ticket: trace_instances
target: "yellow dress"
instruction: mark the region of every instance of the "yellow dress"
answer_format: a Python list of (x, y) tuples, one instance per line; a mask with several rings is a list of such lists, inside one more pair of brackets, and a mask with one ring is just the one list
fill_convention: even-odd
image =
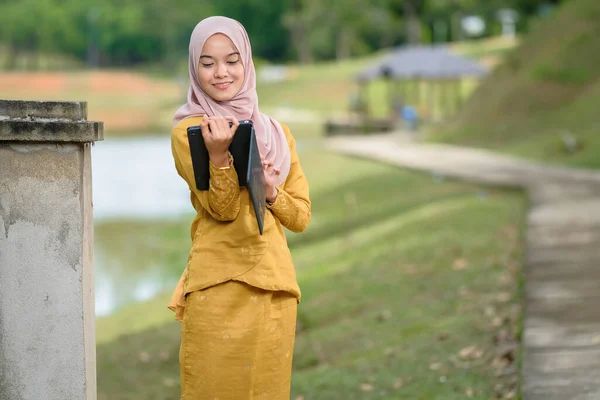
[(208, 191), (197, 191), (195, 184), (187, 135), (187, 127), (199, 124), (201, 117), (183, 119), (172, 131), (171, 140), (176, 169), (189, 186), (192, 204), (197, 212), (191, 226), (192, 245), (187, 265), (168, 305), (182, 323), (182, 344), (180, 352), (182, 399), (289, 399), (289, 390), (297, 305), (301, 297), (292, 260), (283, 227), (296, 232), (304, 231), (310, 221), (311, 211), (308, 184), (299, 162), (294, 139), (287, 126), (283, 125), (291, 152), (291, 166), (289, 175), (281, 186), (276, 200), (266, 213), (263, 235), (259, 234), (254, 213), (246, 187), (239, 187), (235, 168), (221, 169), (210, 166), (210, 187)]

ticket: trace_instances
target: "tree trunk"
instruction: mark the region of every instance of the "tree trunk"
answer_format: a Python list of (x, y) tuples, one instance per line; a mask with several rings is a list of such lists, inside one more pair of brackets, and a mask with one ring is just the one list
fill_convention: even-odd
[(458, 11), (451, 14), (451, 37), (452, 35), (451, 41), (455, 41), (454, 42), (463, 40), (463, 34), (461, 24), (462, 14)]
[(37, 37), (32, 37), (27, 41), (26, 48), (27, 53), (26, 57), (27, 63), (26, 61), (25, 69), (35, 71), (39, 69), (39, 65), (40, 49), (38, 43)]
[(301, 0), (292, 0), (290, 3), (291, 12), (284, 16), (284, 23), (290, 31), (290, 39), (292, 44), (296, 51), (299, 63), (304, 64), (311, 63), (313, 59), (308, 34), (310, 27), (303, 16), (303, 4)]
[(342, 60), (350, 58), (351, 54), (352, 34), (351, 28), (346, 26), (342, 26), (338, 31), (337, 36), (336, 57), (338, 60)]
[(404, 15), (406, 23), (406, 39), (409, 44), (417, 44), (421, 42), (421, 32), (420, 21), (417, 12), (415, 4), (410, 0), (404, 0)]
[(6, 57), (5, 62), (5, 66), (3, 67), (7, 70), (12, 70), (16, 69), (17, 65), (17, 61), (19, 54), (19, 47), (11, 40), (9, 40), (7, 47)]
[(305, 27), (302, 22), (296, 21), (292, 26), (290, 30), (291, 34), (291, 39), (294, 46), (297, 52), (298, 60), (301, 64), (310, 64), (313, 60), (312, 53), (310, 45), (310, 41), (308, 39), (308, 31)]

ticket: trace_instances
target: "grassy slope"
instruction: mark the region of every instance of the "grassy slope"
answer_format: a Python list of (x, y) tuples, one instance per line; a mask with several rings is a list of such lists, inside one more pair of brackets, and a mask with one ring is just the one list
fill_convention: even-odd
[(88, 101), (88, 119), (103, 121), (106, 137), (123, 134), (144, 134), (161, 132), (166, 135), (169, 131), (169, 125), (173, 112), (181, 101), (183, 93), (174, 80), (160, 80), (147, 75), (125, 70), (98, 71), (86, 70), (79, 70), (70, 72), (0, 72), (0, 98), (5, 99), (71, 101)]
[[(595, 0), (578, 0), (568, 2), (551, 17), (541, 21), (531, 34), (522, 41), (522, 45), (506, 57), (505, 61), (486, 82), (481, 85), (467, 104), (456, 123), (442, 130), (437, 136), (438, 140), (497, 149), (548, 162), (600, 167), (600, 160), (596, 155), (600, 149), (600, 142), (597, 138), (600, 125), (596, 112), (600, 106), (600, 52), (600, 3)], [(563, 144), (563, 135), (575, 136), (582, 147), (578, 152), (569, 152)]]
[[(495, 357), (494, 338), (518, 336), (520, 316), (519, 276), (521, 252), (521, 225), (525, 204), (522, 195), (508, 192), (488, 192), (471, 185), (435, 180), (427, 175), (409, 173), (392, 167), (319, 152), (318, 130), (314, 126), (290, 124), (301, 145), (301, 158), (310, 182), (314, 214), (308, 232), (289, 237), (304, 297), (299, 312), (299, 326), (294, 367), (293, 398), (316, 399), (462, 399), (472, 393), (474, 397), (492, 399), (496, 384), (511, 386), (515, 375), (502, 378), (494, 376), (504, 360)], [(178, 395), (178, 364), (179, 325), (164, 307), (170, 293), (166, 293), (146, 303), (131, 305), (111, 316), (97, 319), (99, 399), (176, 399)], [(297, 71), (298, 80), (276, 87), (259, 88), (263, 107), (289, 106), (323, 113), (343, 109), (351, 88), (352, 74), (362, 66), (360, 61), (341, 64), (304, 67)], [(147, 227), (135, 227), (153, 232), (151, 240), (166, 243), (164, 264), (173, 263), (172, 254), (188, 252), (187, 220), (167, 227), (149, 222)], [(99, 233), (113, 234), (119, 225), (97, 227)]]
[[(48, 72), (0, 72), (0, 99), (88, 101), (89, 119), (103, 121), (107, 137), (126, 134), (168, 134), (172, 115), (185, 99), (187, 80), (179, 81), (133, 71), (119, 70), (96, 71), (80, 70), (69, 72), (52, 71)], [(290, 66), (290, 79), (280, 84), (261, 84), (258, 88), (262, 109), (267, 112), (281, 108), (311, 111), (317, 119), (346, 110), (350, 94), (355, 90), (354, 77), (359, 70), (373, 60), (373, 56), (358, 60), (350, 60), (340, 63), (325, 63), (307, 66)], [(383, 85), (373, 86), (374, 100), (373, 109), (383, 109)]]
[[(506, 318), (505, 326), (513, 330), (519, 315), (510, 306), (518, 303), (515, 298), (520, 260), (520, 224), (524, 202), (518, 194), (492, 193), (491, 197), (483, 198), (475, 187), (454, 183), (433, 183), (426, 177), (367, 162), (350, 162), (344, 158), (328, 156), (328, 166), (352, 172), (355, 167), (362, 176), (337, 186), (331, 181), (331, 188), (315, 192), (315, 225), (303, 236), (293, 236), (291, 240), (304, 297), (299, 316), (300, 331), (298, 335), (295, 359), (294, 392), (308, 399), (401, 398), (422, 399), (462, 399), (469, 388), (488, 399), (496, 380), (490, 361), (493, 357), (494, 318)], [(177, 398), (177, 353), (179, 326), (174, 322), (159, 324), (155, 321), (154, 327), (101, 344), (98, 349), (100, 399)], [(357, 202), (372, 218), (348, 220), (347, 215), (352, 213), (345, 204), (349, 187), (354, 188)], [(99, 330), (112, 320), (121, 330), (131, 328), (122, 315), (132, 314), (126, 312), (98, 321)], [(468, 362), (458, 357), (459, 350), (472, 345), (486, 352)], [(155, 301), (135, 311), (155, 313), (165, 305)], [(324, 239), (323, 225), (328, 231)]]
[(338, 111), (345, 110), (349, 96), (354, 88), (354, 78), (360, 69), (365, 67), (374, 59), (370, 57), (357, 60), (350, 60), (339, 63), (329, 62), (304, 66), (290, 66), (290, 79), (282, 83), (259, 85), (258, 89), (261, 105), (268, 107), (286, 107), (316, 111), (325, 114)]
[[(304, 298), (300, 308), (293, 383), (294, 399), (301, 395), (307, 399), (460, 399), (472, 391), (476, 397), (491, 398), (497, 383), (510, 385), (511, 376), (499, 380), (495, 377), (496, 367), (504, 364), (494, 356), (494, 337), (507, 331), (509, 339), (518, 334), (520, 315), (519, 276), (521, 252), (521, 223), (525, 204), (522, 195), (508, 192), (487, 192), (472, 185), (434, 180), (429, 176), (411, 173), (392, 167), (305, 149), (300, 156), (311, 184), (314, 214), (311, 227), (303, 234), (290, 234), (290, 241)], [(164, 308), (168, 294), (146, 303), (133, 305), (113, 315), (98, 320), (98, 361), (99, 399), (176, 399), (178, 395), (178, 361), (179, 325)], [(188, 251), (188, 230), (171, 228), (155, 232), (167, 241), (171, 255), (179, 242), (182, 255)], [(476, 346), (472, 360), (461, 360), (459, 351), (470, 346)]]
[[(0, 76), (0, 98), (42, 100), (84, 100), (88, 102), (89, 119), (104, 121), (106, 137), (127, 134), (168, 134), (170, 127), (170, 117), (185, 98), (185, 80), (173, 79), (173, 72), (166, 79), (165, 74), (148, 73), (148, 69), (137, 71), (112, 70), (94, 71), (75, 69), (66, 71), (58, 69), (44, 72), (3, 72)], [(295, 115), (312, 122), (347, 112), (350, 96), (358, 90), (354, 79), (358, 72), (386, 53), (382, 52), (367, 57), (339, 62), (325, 62), (312, 65), (288, 66), (289, 79), (283, 83), (271, 84), (259, 84), (258, 90), (263, 111), (279, 116), (278, 110), (296, 110)], [(473, 57), (488, 65), (494, 65), (498, 56), (515, 44), (497, 38), (452, 45), (454, 52)], [(387, 91), (384, 82), (380, 80), (369, 85), (368, 96), (370, 111), (377, 116), (388, 116), (388, 107), (386, 103)], [(472, 82), (467, 82), (463, 87), (465, 96), (472, 90)], [(312, 112), (305, 117), (304, 111)], [(186, 72), (184, 67), (178, 73)]]

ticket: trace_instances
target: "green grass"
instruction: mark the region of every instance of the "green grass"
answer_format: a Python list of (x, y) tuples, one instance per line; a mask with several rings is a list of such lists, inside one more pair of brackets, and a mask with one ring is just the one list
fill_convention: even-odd
[(18, 53), (4, 45), (0, 44), (0, 71), (10, 66), (12, 70), (24, 71), (29, 70), (41, 71), (58, 70), (64, 71), (81, 69), (85, 65), (73, 56), (61, 54), (47, 54), (38, 52), (24, 51), (20, 48)]
[(464, 56), (480, 60), (484, 60), (489, 57), (495, 57), (499, 55), (504, 55), (515, 47), (518, 44), (519, 38), (492, 37), (483, 39), (469, 40), (450, 44), (450, 47), (453, 53)]
[(521, 40), (521, 45), (508, 54), (505, 61), (475, 92), (454, 124), (447, 124), (432, 135), (434, 140), (493, 149), (551, 163), (600, 168), (600, 162), (597, 156), (600, 146), (597, 111), (600, 107), (600, 70), (596, 67), (600, 62), (600, 3), (594, 0), (581, 0), (564, 3), (552, 16), (539, 22), (533, 32)]
[[(303, 297), (299, 310), (293, 381), (293, 400), (301, 395), (306, 399), (462, 399), (470, 389), (476, 398), (493, 398), (495, 384), (510, 385), (509, 378), (497, 378), (494, 363), (494, 336), (501, 330), (508, 330), (510, 338), (517, 335), (520, 312), (519, 274), (521, 261), (521, 223), (525, 207), (524, 196), (511, 192), (488, 191), (468, 184), (435, 180), (428, 175), (411, 173), (386, 165), (334, 155), (307, 148), (301, 152), (303, 165), (311, 183), (314, 215), (312, 223), (306, 233), (289, 235)], [(149, 302), (129, 306), (111, 316), (97, 319), (99, 399), (178, 399), (178, 352), (180, 326), (165, 307), (169, 292)], [(187, 221), (180, 221), (181, 227), (172, 226), (154, 240), (163, 240), (170, 253), (188, 251)], [(461, 359), (459, 351), (469, 346), (475, 346), (483, 352), (470, 360)], [(118, 223), (105, 232), (111, 235), (118, 231)], [(145, 228), (141, 225), (132, 230), (133, 234)]]
[[(261, 107), (265, 112), (282, 107), (303, 110), (309, 110), (315, 113), (319, 118), (327, 117), (348, 111), (350, 97), (358, 88), (356, 84), (356, 76), (362, 69), (367, 67), (377, 59), (377, 55), (359, 59), (336, 62), (325, 62), (309, 65), (289, 66), (290, 76), (287, 81), (272, 84), (262, 83), (257, 88), (260, 100)], [(384, 87), (376, 87), (370, 108), (375, 109), (381, 109), (384, 105)]]
[[(41, 71), (29, 71), (25, 68), (5, 73), (4, 78), (0, 77), (0, 97), (10, 99), (49, 100), (84, 100), (88, 102), (89, 119), (104, 121), (106, 137), (129, 135), (168, 134), (172, 115), (180, 104), (185, 100), (186, 68), (179, 68), (168, 75), (153, 66), (141, 67), (133, 71), (116, 69), (92, 71), (83, 69), (81, 65), (70, 66), (68, 57), (48, 56), (40, 53)], [(349, 111), (350, 98), (357, 93), (356, 76), (360, 71), (386, 55), (384, 51), (363, 58), (334, 62), (322, 62), (310, 65), (288, 65), (289, 77), (285, 82), (271, 84), (258, 82), (258, 90), (262, 112), (277, 114), (280, 109), (291, 110), (297, 114), (293, 119), (305, 119), (310, 123), (319, 122), (326, 118), (341, 117)], [(483, 62), (488, 58), (505, 53), (512, 44), (496, 39), (491, 39), (451, 45), (452, 51), (476, 58)], [(369, 84), (367, 99), (370, 112), (374, 117), (385, 117), (389, 116), (388, 89), (382, 79)], [(477, 84), (472, 80), (465, 83), (461, 90), (463, 97), (467, 98)], [(409, 104), (416, 103), (415, 89), (406, 99)], [(421, 99), (427, 95), (427, 88), (420, 84)], [(0, 50), (0, 68), (7, 51)], [(430, 111), (423, 105), (422, 113), (426, 114)], [(70, 67), (56, 67), (64, 64)], [(301, 114), (308, 111), (307, 117)], [(436, 107), (447, 107), (442, 104)]]
[[(361, 70), (368, 67), (386, 55), (386, 51), (381, 53), (359, 59), (336, 62), (327, 62), (310, 65), (290, 66), (290, 79), (283, 83), (259, 85), (258, 90), (262, 109), (266, 112), (282, 107), (303, 110), (312, 110), (319, 117), (329, 117), (348, 112), (349, 100), (359, 90), (355, 78)], [(496, 62), (491, 60), (500, 58), (516, 45), (516, 41), (499, 38), (494, 38), (449, 45), (451, 51), (457, 54), (473, 58), (491, 65)], [(390, 112), (388, 101), (390, 89), (384, 79), (376, 79), (367, 86), (366, 98), (370, 114), (376, 117), (388, 117)], [(405, 103), (410, 104), (417, 104), (419, 96), (423, 100), (428, 94), (428, 89), (424, 83), (419, 84), (417, 88), (414, 83), (405, 92)], [(479, 82), (473, 79), (465, 79), (460, 91), (462, 98), (468, 98)], [(439, 98), (435, 113), (444, 113), (448, 106)], [(429, 116), (433, 111), (422, 105), (421, 112)], [(398, 83), (395, 90), (401, 90), (402, 84)]]
[[(292, 399), (462, 399), (472, 394), (473, 398), (492, 399), (499, 388), (513, 388), (516, 375), (497, 376), (503, 361), (495, 356), (497, 338), (520, 339), (522, 295), (521, 291), (522, 225), (526, 204), (524, 196), (515, 192), (496, 191), (410, 172), (382, 164), (322, 152), (321, 133), (315, 120), (288, 123), (298, 140), (301, 162), (310, 182), (314, 217), (306, 233), (288, 235), (304, 299), (299, 308), (297, 341), (295, 350)], [(97, 321), (99, 400), (178, 399), (178, 353), (180, 327), (166, 307), (170, 294), (169, 290), (144, 303), (133, 304)], [(313, 111), (318, 118), (344, 110), (353, 86), (353, 75), (369, 61), (362, 60), (297, 68), (296, 78), (283, 84), (258, 87), (263, 111), (284, 107)], [(97, 235), (111, 238), (106, 245), (115, 249), (130, 238), (145, 234), (144, 244), (138, 248), (169, 269), (179, 270), (189, 249), (188, 220), (168, 223), (122, 221), (96, 228)], [(372, 86), (375, 109), (384, 108), (381, 82)], [(126, 257), (122, 262), (134, 264), (135, 259)]]

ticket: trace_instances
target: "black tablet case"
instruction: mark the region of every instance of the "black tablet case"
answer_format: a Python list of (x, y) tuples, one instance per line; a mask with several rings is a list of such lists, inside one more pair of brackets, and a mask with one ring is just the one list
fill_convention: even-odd
[[(229, 149), (234, 161), (234, 167), (238, 175), (239, 186), (247, 186), (250, 195), (252, 204), (255, 212), (260, 234), (263, 234), (266, 199), (266, 184), (263, 170), (253, 125), (251, 121), (240, 121), (240, 124), (232, 140)], [(200, 126), (191, 126), (187, 130), (195, 182), (197, 189), (203, 191), (208, 190), (210, 181), (209, 156), (203, 138)]]

